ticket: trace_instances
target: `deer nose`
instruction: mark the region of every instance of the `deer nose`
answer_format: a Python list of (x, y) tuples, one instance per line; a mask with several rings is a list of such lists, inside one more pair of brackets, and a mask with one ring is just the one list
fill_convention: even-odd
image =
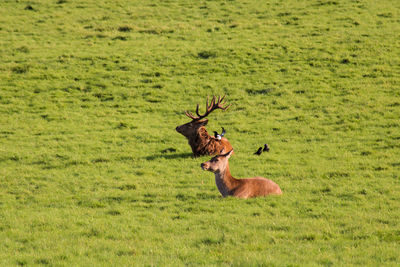
[(205, 165), (206, 167), (205, 163), (201, 163), (201, 167), (204, 171), (205, 169)]

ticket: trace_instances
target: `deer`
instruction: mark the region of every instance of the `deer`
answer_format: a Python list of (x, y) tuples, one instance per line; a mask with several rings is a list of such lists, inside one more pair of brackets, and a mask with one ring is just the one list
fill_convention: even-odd
[(201, 169), (215, 173), (215, 179), (216, 185), (223, 198), (224, 197), (231, 196), (244, 199), (269, 195), (281, 195), (282, 192), (279, 186), (274, 182), (268, 179), (261, 177), (257, 177), (241, 179), (237, 179), (232, 176), (229, 169), (229, 164), (228, 160), (232, 154), (234, 150), (230, 150), (227, 154), (221, 154), (225, 151), (221, 151), (220, 155), (215, 156), (208, 161), (201, 164)]
[(186, 137), (191, 148), (194, 156), (195, 157), (206, 155), (217, 155), (222, 150), (228, 151), (233, 149), (230, 143), (225, 137), (219, 138), (209, 135), (205, 127), (208, 122), (207, 116), (216, 109), (220, 109), (224, 111), (228, 109), (231, 104), (223, 107), (224, 103), (223, 103), (225, 96), (216, 98), (214, 95), (210, 103), (209, 102), (209, 98), (207, 97), (206, 107), (206, 111), (203, 115), (199, 113), (199, 104), (197, 104), (196, 112), (197, 116), (194, 115), (188, 111), (185, 112), (186, 116), (193, 120), (182, 125), (176, 127), (176, 131)]

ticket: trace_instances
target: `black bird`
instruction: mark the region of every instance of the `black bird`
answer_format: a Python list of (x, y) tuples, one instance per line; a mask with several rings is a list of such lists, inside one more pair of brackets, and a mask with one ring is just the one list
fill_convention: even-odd
[(270, 149), (268, 145), (266, 144), (264, 144), (263, 152), (264, 151), (269, 152)]
[(253, 154), (257, 155), (261, 155), (263, 148), (261, 147)]
[(224, 128), (222, 127), (221, 126), (222, 130), (221, 134), (218, 134), (215, 130), (214, 133), (214, 137), (219, 140), (221, 140), (223, 136), (224, 136), (226, 132)]

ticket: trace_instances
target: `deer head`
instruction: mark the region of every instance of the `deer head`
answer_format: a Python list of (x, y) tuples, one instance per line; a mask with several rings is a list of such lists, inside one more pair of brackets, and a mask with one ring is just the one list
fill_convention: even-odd
[(201, 164), (201, 168), (204, 170), (210, 171), (214, 173), (223, 173), (227, 167), (228, 165), (228, 160), (233, 153), (233, 149), (228, 152), (229, 153), (223, 154), (224, 150), (221, 151), (220, 154), (212, 158), (208, 161)]
[(213, 111), (217, 109), (220, 109), (225, 110), (229, 108), (230, 104), (224, 107), (222, 105), (222, 100), (223, 101), (225, 97), (224, 95), (221, 99), (220, 95), (217, 100), (215, 96), (214, 95), (210, 103), (209, 102), (209, 98), (207, 97), (206, 107), (206, 111), (203, 115), (199, 114), (199, 104), (197, 104), (196, 112), (197, 116), (195, 116), (191, 113), (188, 111), (185, 112), (186, 116), (187, 116), (193, 120), (189, 122), (180, 126), (176, 127), (176, 131), (184, 136), (189, 139), (194, 138), (197, 134), (200, 128), (206, 126), (208, 122), (208, 119), (204, 118), (206, 117)]

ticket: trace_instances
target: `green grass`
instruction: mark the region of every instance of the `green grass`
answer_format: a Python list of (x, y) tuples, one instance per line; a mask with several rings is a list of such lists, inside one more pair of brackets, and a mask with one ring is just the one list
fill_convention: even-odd
[[(343, 0), (283, 1), (141, 1), (5, 0), (0, 6), (0, 170), (0, 265), (104, 266), (140, 265), (275, 266), (398, 266), (400, 262), (400, 53), (400, 5), (398, 1), (347, 1)], [(200, 164), (210, 157), (192, 158), (186, 140), (173, 129), (188, 120), (183, 111), (194, 110), (197, 102), (204, 108), (206, 96), (226, 94), (231, 107), (227, 112), (216, 111), (209, 116), (208, 130), (219, 130), (223, 125), (236, 153), (230, 160), (231, 173), (236, 177), (264, 176), (277, 182), (284, 192), (283, 196), (244, 200), (220, 197), (212, 173), (201, 171)], [(263, 143), (269, 143), (271, 151), (258, 157), (252, 154)]]

